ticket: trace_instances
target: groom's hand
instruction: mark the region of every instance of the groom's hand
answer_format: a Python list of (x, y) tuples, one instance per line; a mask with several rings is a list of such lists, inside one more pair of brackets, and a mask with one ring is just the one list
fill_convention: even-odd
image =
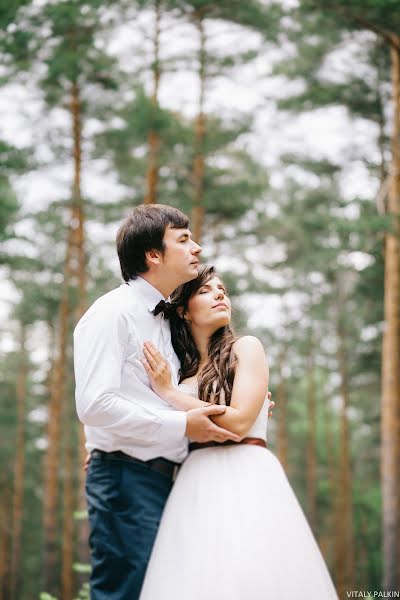
[(241, 438), (237, 435), (229, 431), (214, 424), (209, 417), (222, 414), (225, 412), (225, 406), (221, 405), (212, 404), (206, 407), (193, 409), (187, 412), (187, 422), (185, 435), (192, 440), (198, 442), (202, 443), (211, 441), (222, 442), (229, 440), (236, 442), (239, 442)]

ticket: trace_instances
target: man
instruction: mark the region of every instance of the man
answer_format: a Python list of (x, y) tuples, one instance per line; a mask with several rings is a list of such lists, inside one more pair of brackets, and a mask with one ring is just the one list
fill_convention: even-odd
[(167, 359), (177, 385), (179, 364), (171, 343), (166, 300), (176, 287), (196, 277), (201, 247), (194, 242), (188, 229), (188, 218), (178, 210), (164, 205), (143, 205), (135, 208), (121, 226), (117, 235), (117, 247), (124, 284), (98, 299), (79, 321), (74, 333), (74, 359), (76, 383), (76, 401), (78, 416), (85, 425), (86, 446), (91, 455), (87, 478), (87, 498), (89, 515), (92, 570), (91, 579), (91, 600), (134, 600), (138, 599), (162, 512), (171, 488), (176, 467), (187, 456), (187, 437), (197, 442), (239, 440), (238, 436), (215, 425), (209, 417), (224, 412), (226, 407), (215, 405), (186, 412), (177, 411), (167, 404), (151, 389), (149, 379), (141, 362), (143, 342), (150, 340)]

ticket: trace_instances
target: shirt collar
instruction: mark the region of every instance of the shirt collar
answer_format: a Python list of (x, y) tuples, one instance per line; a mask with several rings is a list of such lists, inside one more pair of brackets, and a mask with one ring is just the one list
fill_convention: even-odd
[[(158, 290), (141, 276), (136, 277), (138, 278), (131, 279), (127, 282), (129, 286), (138, 291), (144, 302), (151, 313), (157, 305), (161, 300), (166, 300), (159, 290)], [(170, 301), (169, 297), (166, 301)]]

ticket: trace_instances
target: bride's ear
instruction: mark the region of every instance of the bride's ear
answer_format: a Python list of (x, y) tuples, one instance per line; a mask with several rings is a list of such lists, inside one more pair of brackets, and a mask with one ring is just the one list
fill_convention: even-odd
[(179, 306), (176, 311), (179, 317), (183, 320), (188, 324), (192, 322), (185, 316), (184, 310), (182, 306)]

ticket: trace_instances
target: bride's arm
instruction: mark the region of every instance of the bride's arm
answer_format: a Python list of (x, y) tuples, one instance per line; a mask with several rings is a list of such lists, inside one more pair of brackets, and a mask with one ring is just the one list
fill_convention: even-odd
[[(211, 418), (216, 424), (238, 434), (241, 437), (245, 437), (255, 420), (261, 408), (268, 390), (268, 366), (261, 342), (253, 336), (245, 336), (235, 342), (233, 348), (238, 358), (238, 363), (236, 367), (230, 406), (226, 408), (225, 413)], [(156, 348), (150, 343), (145, 343), (144, 352), (146, 359), (142, 362), (150, 378), (153, 389), (165, 400), (177, 409), (186, 411), (196, 408), (203, 407), (209, 404), (186, 394), (175, 388), (172, 383), (168, 365)]]
[(269, 373), (268, 364), (262, 344), (255, 336), (244, 336), (234, 343), (233, 348), (238, 359), (233, 385), (230, 405), (223, 415), (218, 415), (211, 418), (215, 423), (237, 434), (242, 438), (246, 436), (259, 414), (268, 391)]

